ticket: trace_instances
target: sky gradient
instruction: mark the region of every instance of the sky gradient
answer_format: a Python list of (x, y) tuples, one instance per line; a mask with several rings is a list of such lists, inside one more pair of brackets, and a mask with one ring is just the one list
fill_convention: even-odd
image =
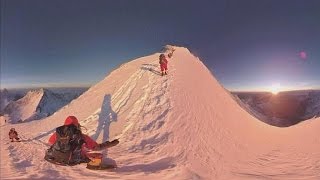
[[(320, 88), (320, 1), (316, 0), (270, 0), (266, 1), (246, 0), (225, 0), (207, 1), (169, 0), (154, 1), (144, 0), (135, 1), (125, 0), (114, 1), (78, 0), (30, 0), (26, 1), (18, 0), (1, 0), (1, 88), (33, 87), (50, 86), (87, 86), (99, 82), (113, 69), (130, 60), (159, 51), (165, 44), (172, 44), (186, 47), (202, 60), (220, 82), (229, 90), (266, 90), (274, 84), (280, 84), (282, 90)], [(305, 53), (306, 58), (301, 58), (301, 53)]]

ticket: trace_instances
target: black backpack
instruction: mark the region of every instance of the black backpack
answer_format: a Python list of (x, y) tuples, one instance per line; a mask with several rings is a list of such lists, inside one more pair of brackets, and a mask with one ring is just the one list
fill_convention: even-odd
[(74, 125), (73, 124), (71, 125), (66, 125), (56, 128), (56, 141), (47, 151), (45, 157), (46, 160), (53, 163), (61, 165), (75, 165), (85, 161), (85, 160), (81, 155), (81, 148), (84, 141), (81, 131)]

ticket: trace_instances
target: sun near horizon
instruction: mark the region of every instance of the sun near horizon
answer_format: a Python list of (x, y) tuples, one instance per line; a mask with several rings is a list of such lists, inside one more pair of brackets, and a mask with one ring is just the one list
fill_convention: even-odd
[(272, 84), (269, 91), (274, 95), (277, 95), (281, 90), (281, 88), (280, 83), (276, 83)]

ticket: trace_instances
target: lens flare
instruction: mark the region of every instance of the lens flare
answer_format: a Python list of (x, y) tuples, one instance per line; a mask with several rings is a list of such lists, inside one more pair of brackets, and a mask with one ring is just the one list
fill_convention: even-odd
[(299, 54), (299, 56), (302, 60), (306, 60), (307, 58), (307, 53), (305, 51), (301, 51)]

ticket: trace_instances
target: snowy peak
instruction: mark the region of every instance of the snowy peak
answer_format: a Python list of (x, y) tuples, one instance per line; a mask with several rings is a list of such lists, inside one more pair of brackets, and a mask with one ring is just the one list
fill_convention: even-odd
[(24, 97), (16, 101), (14, 101), (7, 105), (8, 106), (4, 109), (4, 113), (9, 115), (10, 119), (11, 120), (7, 121), (13, 123), (20, 122), (35, 118), (36, 112), (35, 114), (38, 105), (42, 98), (44, 93), (44, 90), (32, 90), (27, 93)]
[(307, 102), (307, 106), (305, 116), (305, 118), (309, 118), (320, 117), (320, 91), (311, 91), (313, 92), (309, 92)]
[(43, 118), (49, 116), (65, 105), (69, 103), (76, 96), (65, 96), (58, 94), (54, 93), (50, 90), (41, 88), (41, 89), (32, 90), (28, 92), (24, 97), (16, 101), (11, 102), (4, 110), (4, 114), (8, 114), (10, 118), (9, 122), (13, 123), (27, 121), (35, 120)]
[(4, 89), (0, 91), (0, 93), (1, 97), (3, 95), (8, 95), (9, 92), (8, 91), (5, 87)]
[[(66, 108), (40, 123), (46, 123), (45, 127), (51, 127), (43, 131), (48, 131), (62, 124), (67, 115), (74, 115), (79, 118), (81, 125), (86, 127), (86, 133), (98, 142), (120, 138), (120, 145), (108, 151), (111, 158), (116, 157), (118, 164), (127, 164), (129, 158), (133, 164), (137, 164), (143, 156), (146, 166), (151, 171), (159, 170), (157, 164), (161, 163), (164, 168), (176, 167), (184, 171), (189, 172), (184, 179), (190, 179), (198, 174), (205, 179), (210, 179), (216, 172), (211, 168), (217, 164), (217, 160), (225, 149), (245, 143), (232, 137), (248, 139), (252, 141), (253, 134), (258, 133), (260, 129), (253, 129), (259, 126), (264, 126), (239, 107), (229, 94), (217, 81), (203, 63), (186, 48), (180, 47), (174, 47), (173, 57), (168, 58), (168, 75), (161, 76), (159, 64), (159, 53), (152, 54), (126, 63), (115, 70), (103, 80), (90, 89)], [(199, 173), (199, 169), (212, 174)], [(166, 49), (164, 52), (167, 57), (170, 52)], [(192, 167), (183, 166), (192, 162)], [(118, 153), (125, 151), (128, 156)]]
[(9, 93), (7, 89), (4, 89), (0, 91), (0, 113), (2, 113), (2, 112), (6, 106), (9, 102)]

